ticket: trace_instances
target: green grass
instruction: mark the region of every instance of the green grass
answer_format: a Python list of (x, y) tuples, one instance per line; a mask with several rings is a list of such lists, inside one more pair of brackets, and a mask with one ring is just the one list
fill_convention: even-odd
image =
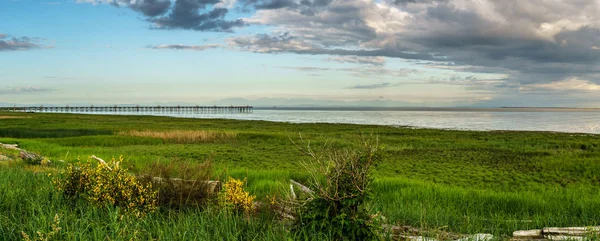
[[(263, 200), (264, 196), (284, 192), (289, 178), (301, 181), (308, 181), (308, 175), (300, 163), (309, 160), (290, 139), (299, 143), (300, 136), (314, 148), (318, 149), (328, 143), (337, 148), (356, 148), (362, 138), (377, 137), (384, 148), (384, 160), (375, 167), (374, 200), (371, 205), (374, 211), (380, 211), (389, 223), (466, 233), (488, 232), (501, 236), (509, 235), (515, 230), (559, 226), (597, 225), (600, 221), (600, 135), (535, 132), (493, 131), (489, 132), (418, 129), (377, 126), (335, 124), (296, 124), (255, 121), (196, 119), (142, 116), (112, 116), (94, 115), (1, 113), (5, 115), (28, 116), (32, 118), (0, 119), (0, 143), (18, 143), (21, 148), (39, 153), (55, 161), (60, 159), (70, 162), (93, 155), (107, 159), (124, 155), (126, 165), (136, 172), (141, 172), (153, 162), (202, 162), (210, 158), (215, 168), (215, 179), (231, 176), (248, 179), (248, 189)], [(0, 210), (2, 229), (17, 238), (21, 230), (31, 233), (37, 229), (46, 228), (56, 212), (61, 211), (67, 220), (70, 215), (90, 215), (89, 219), (62, 221), (70, 226), (68, 233), (81, 236), (63, 236), (64, 239), (96, 239), (95, 233), (109, 237), (119, 237), (112, 228), (95, 228), (98, 223), (110, 223), (110, 211), (97, 210), (82, 204), (75, 207), (65, 207), (53, 194), (47, 177), (4, 165), (0, 167)], [(179, 239), (194, 237), (213, 237), (218, 234), (245, 240), (279, 240), (292, 238), (280, 223), (265, 220), (245, 226), (241, 220), (220, 213), (214, 223), (205, 211), (196, 210), (182, 213), (160, 213), (131, 224), (132, 230), (147, 230), (140, 238)], [(142, 131), (199, 130), (232, 132), (237, 135), (233, 139), (193, 143), (178, 144), (157, 138), (124, 136), (117, 133), (133, 130)], [(215, 226), (198, 229), (195, 225), (205, 222)], [(56, 205), (55, 209), (44, 207), (45, 202)], [(178, 234), (166, 230), (180, 230), (183, 234)]]

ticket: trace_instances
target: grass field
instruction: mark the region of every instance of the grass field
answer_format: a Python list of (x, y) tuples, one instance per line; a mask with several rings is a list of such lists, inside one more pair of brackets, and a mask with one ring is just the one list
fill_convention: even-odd
[[(21, 148), (38, 153), (54, 161), (63, 159), (68, 163), (94, 155), (107, 159), (123, 155), (127, 166), (136, 172), (142, 172), (155, 162), (201, 162), (211, 159), (215, 168), (215, 178), (224, 180), (225, 176), (247, 177), (249, 191), (262, 199), (267, 195), (280, 194), (290, 178), (306, 182), (308, 175), (300, 163), (309, 160), (292, 141), (318, 149), (328, 144), (336, 148), (354, 148), (365, 138), (377, 138), (383, 147), (384, 160), (375, 167), (374, 200), (370, 205), (374, 212), (379, 211), (389, 223), (461, 233), (490, 233), (504, 238), (515, 230), (559, 226), (584, 226), (600, 224), (600, 135), (534, 132), (493, 131), (487, 132), (421, 129), (339, 124), (296, 124), (250, 121), (172, 118), (166, 117), (51, 114), (0, 113), (0, 142), (18, 144)], [(49, 232), (55, 215), (59, 215), (62, 229), (56, 238), (71, 240), (106, 239), (190, 239), (211, 240), (215, 238), (226, 240), (288, 240), (294, 238), (282, 224), (267, 218), (252, 222), (213, 210), (187, 210), (158, 212), (142, 219), (120, 220), (113, 210), (96, 209), (84, 203), (69, 206), (54, 193), (47, 174), (61, 169), (65, 165), (57, 165), (50, 168), (13, 163), (0, 163), (0, 240), (22, 239), (21, 231), (33, 236), (36, 231)], [(0, 154), (17, 155), (11, 151), (0, 149)]]

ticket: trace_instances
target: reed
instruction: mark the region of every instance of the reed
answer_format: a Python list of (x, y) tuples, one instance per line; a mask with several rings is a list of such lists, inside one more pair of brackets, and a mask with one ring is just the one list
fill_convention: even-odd
[(225, 141), (234, 140), (237, 136), (235, 132), (216, 131), (206, 130), (174, 130), (166, 131), (144, 130), (142, 131), (132, 130), (130, 131), (122, 131), (118, 133), (118, 135), (139, 137), (143, 137), (158, 138), (163, 140), (167, 142), (181, 144), (201, 143), (214, 142), (221, 142)]

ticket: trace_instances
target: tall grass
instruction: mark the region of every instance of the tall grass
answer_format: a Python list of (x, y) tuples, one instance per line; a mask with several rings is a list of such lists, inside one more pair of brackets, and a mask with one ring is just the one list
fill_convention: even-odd
[(544, 190), (535, 192), (529, 191), (508, 192), (457, 187), (443, 184), (435, 184), (401, 178), (379, 178), (374, 185), (375, 201), (372, 206), (390, 220), (418, 227), (433, 229), (444, 227), (448, 230), (460, 233), (477, 233), (484, 232), (508, 236), (515, 230), (532, 229), (537, 229), (545, 227), (585, 226), (598, 225), (600, 221), (600, 193), (585, 187), (577, 187)]
[(162, 131), (146, 130), (142, 131), (133, 130), (129, 131), (122, 131), (118, 133), (119, 135), (139, 137), (145, 137), (158, 138), (172, 143), (183, 144), (197, 143), (214, 142), (227, 141), (232, 140), (236, 138), (236, 133), (232, 132), (217, 131), (197, 130), (180, 130)]
[(228, 212), (209, 208), (197, 209), (193, 208), (176, 210), (166, 209), (141, 218), (125, 215), (116, 208), (100, 208), (84, 202), (73, 203), (65, 199), (55, 191), (50, 183), (52, 177), (44, 173), (37, 174), (17, 167), (10, 168), (0, 168), (0, 240), (22, 240), (22, 231), (32, 238), (37, 237), (37, 232), (45, 234), (51, 231), (55, 216), (61, 217), (58, 226), (62, 229), (53, 237), (57, 240), (147, 240), (155, 239), (164, 240), (213, 240), (217, 238), (221, 240), (288, 240), (292, 238), (283, 225), (269, 218), (255, 217), (251, 220)]

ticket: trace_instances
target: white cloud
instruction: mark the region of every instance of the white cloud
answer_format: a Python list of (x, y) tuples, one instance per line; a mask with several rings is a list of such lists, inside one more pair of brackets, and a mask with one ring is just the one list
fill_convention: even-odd
[(524, 91), (565, 91), (590, 92), (594, 92), (598, 91), (600, 94), (600, 85), (599, 85), (587, 80), (583, 80), (576, 77), (572, 77), (561, 81), (552, 82), (548, 83), (544, 83), (524, 85), (518, 89)]

